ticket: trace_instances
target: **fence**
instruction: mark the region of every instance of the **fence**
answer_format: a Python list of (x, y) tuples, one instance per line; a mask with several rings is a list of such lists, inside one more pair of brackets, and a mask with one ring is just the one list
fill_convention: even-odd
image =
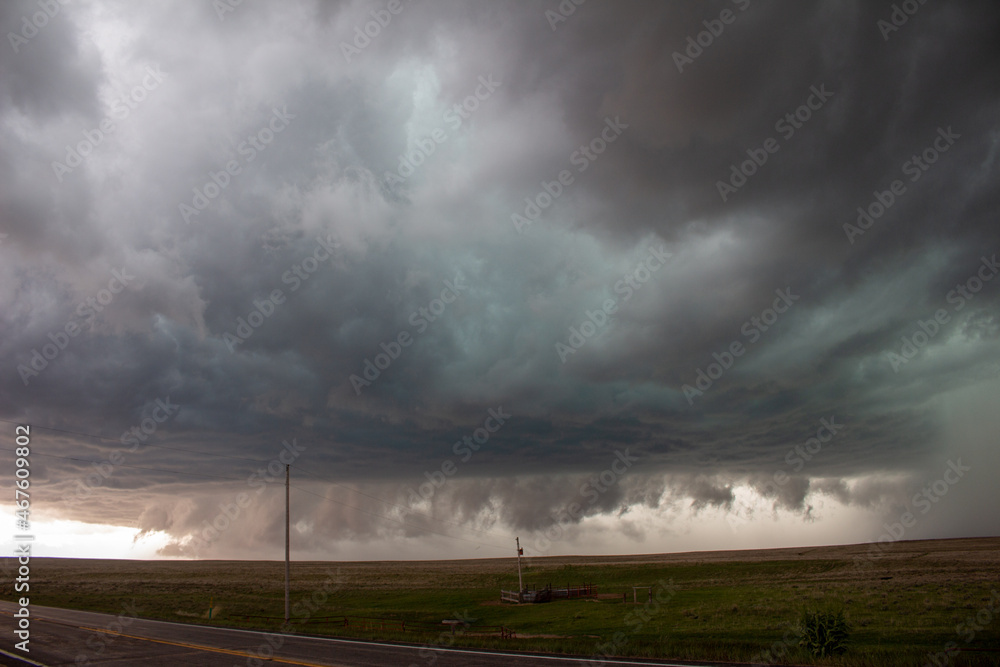
[(571, 586), (567, 585), (565, 588), (559, 588), (551, 589), (553, 599), (562, 599), (585, 598), (594, 597), (596, 594), (596, 589), (591, 583), (578, 586)]
[(520, 592), (514, 591), (509, 591), (501, 589), (501, 602), (521, 603), (521, 597)]
[(563, 588), (553, 588), (550, 583), (543, 588), (530, 588), (520, 591), (513, 591), (501, 589), (501, 602), (524, 603), (535, 603), (548, 602), (555, 599), (592, 598), (597, 596), (596, 589), (591, 583), (578, 586), (567, 586)]
[[(516, 638), (516, 633), (511, 629), (504, 626), (478, 626), (466, 625), (461, 622), (453, 622), (443, 621), (439, 623), (375, 617), (365, 617), (338, 615), (336, 616), (314, 617), (298, 623), (305, 625), (325, 625), (369, 631), (388, 631), (411, 632), (440, 633), (443, 628), (450, 625), (452, 634), (454, 634), (456, 624), (465, 626), (461, 634), (469, 636), (498, 636), (504, 639)], [(264, 620), (284, 621), (284, 617), (266, 616), (252, 616), (245, 615), (237, 617), (247, 620), (255, 619)]]

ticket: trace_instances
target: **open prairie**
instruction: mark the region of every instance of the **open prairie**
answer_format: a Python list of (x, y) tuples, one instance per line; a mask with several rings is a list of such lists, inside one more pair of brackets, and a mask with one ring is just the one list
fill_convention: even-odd
[[(525, 585), (561, 587), (594, 584), (599, 599), (558, 600), (545, 604), (500, 604), (500, 588), (517, 589), (515, 559), (292, 563), (292, 628), (294, 632), (396, 640), (428, 644), (427, 661), (431, 665), (435, 644), (563, 652), (589, 656), (618, 655), (702, 660), (841, 665), (925, 665), (934, 653), (956, 665), (1000, 665), (1000, 537), (890, 543), (877, 553), (865, 545), (622, 556), (530, 558), (522, 561)], [(143, 617), (215, 625), (280, 629), (284, 606), (282, 561), (147, 561), (63, 559), (32, 559), (30, 600), (34, 604), (119, 613), (129, 604)], [(813, 658), (798, 644), (797, 623), (805, 610), (844, 611), (852, 629), (848, 652), (835, 658)], [(501, 625), (514, 631), (514, 638), (502, 638), (493, 629)], [(453, 636), (442, 620), (461, 620)], [(11, 583), (4, 584), (3, 599), (15, 599)], [(650, 586), (637, 592), (639, 604), (633, 603), (633, 586)]]

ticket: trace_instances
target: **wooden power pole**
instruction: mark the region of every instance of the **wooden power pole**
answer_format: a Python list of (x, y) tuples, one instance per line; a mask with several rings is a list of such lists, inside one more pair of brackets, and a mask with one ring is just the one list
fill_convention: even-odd
[(516, 537), (517, 554), (517, 558), (519, 579), (519, 595), (524, 590), (521, 571), (521, 567), (520, 558), (523, 552), (519, 545), (519, 537)]
[(288, 623), (290, 619), (290, 523), (289, 492), (290, 466), (286, 464), (286, 519), (285, 542), (285, 607), (284, 614), (285, 622)]

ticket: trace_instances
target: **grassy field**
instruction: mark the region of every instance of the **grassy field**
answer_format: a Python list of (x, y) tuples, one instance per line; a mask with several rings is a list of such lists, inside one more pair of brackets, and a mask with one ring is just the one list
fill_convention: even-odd
[[(516, 589), (517, 575), (513, 559), (416, 562), (292, 562), (293, 627), (295, 632), (408, 641), (417, 643), (573, 653), (742, 662), (769, 662), (765, 651), (776, 649), (772, 664), (874, 665), (920, 665), (952, 645), (959, 648), (947, 665), (1000, 665), (1000, 538), (900, 542), (889, 545), (878, 558), (870, 558), (868, 545), (790, 549), (604, 557), (554, 557), (523, 560), (525, 584), (594, 584), (603, 599), (558, 601), (536, 605), (500, 604), (499, 588)], [(133, 603), (142, 617), (225, 626), (278, 629), (282, 621), (246, 616), (283, 616), (283, 563), (254, 561), (142, 561), (31, 559), (31, 604), (121, 613), (123, 603)], [(794, 629), (804, 610), (844, 610), (853, 629), (847, 653), (833, 658), (813, 658), (797, 645)], [(632, 585), (653, 586), (655, 601), (632, 604)], [(479, 634), (476, 628), (501, 625), (514, 629), (515, 639)], [(349, 625), (316, 623), (319, 616), (350, 616)], [(450, 635), (441, 620), (462, 619), (469, 623)], [(426, 623), (427, 630), (400, 630), (400, 623)], [(376, 627), (359, 627), (362, 618), (394, 619), (398, 622), (368, 621)], [(3, 600), (15, 599), (9, 580), (2, 589)]]

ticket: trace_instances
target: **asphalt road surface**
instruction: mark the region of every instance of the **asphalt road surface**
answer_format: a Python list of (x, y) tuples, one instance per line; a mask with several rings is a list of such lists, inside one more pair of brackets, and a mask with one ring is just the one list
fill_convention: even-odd
[(577, 665), (685, 667), (701, 663), (682, 663), (628, 659), (617, 661), (564, 656), (501, 652), (287, 635), (276, 635), (253, 631), (208, 627), (135, 618), (125, 609), (120, 616), (37, 606), (31, 606), (29, 654), (14, 649), (16, 641), (14, 611), (18, 608), (13, 603), (0, 601), (0, 665), (41, 665), (51, 667), (91, 665), (110, 666), (174, 667), (180, 665), (196, 667), (247, 667), (293, 665), (312, 667), (565, 667)]

